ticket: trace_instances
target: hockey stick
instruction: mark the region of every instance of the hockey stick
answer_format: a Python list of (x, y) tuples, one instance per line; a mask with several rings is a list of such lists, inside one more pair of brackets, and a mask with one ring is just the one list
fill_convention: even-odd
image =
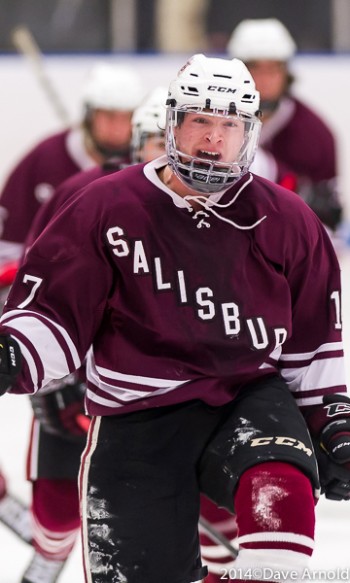
[(226, 537), (215, 529), (206, 519), (200, 516), (199, 521), (200, 526), (202, 527), (208, 537), (215, 543), (223, 545), (228, 551), (233, 558), (237, 558), (238, 554), (238, 550), (234, 547)]
[(6, 526), (23, 541), (29, 544), (32, 544), (33, 534), (32, 536), (31, 516), (29, 508), (22, 503), (18, 498), (10, 494), (5, 494), (0, 500), (0, 523)]
[(20, 25), (13, 29), (11, 35), (11, 39), (17, 51), (27, 57), (33, 68), (35, 76), (41, 86), (59, 118), (65, 125), (69, 125), (70, 122), (68, 113), (62, 102), (62, 101), (52, 83), (45, 70), (41, 51), (28, 27)]

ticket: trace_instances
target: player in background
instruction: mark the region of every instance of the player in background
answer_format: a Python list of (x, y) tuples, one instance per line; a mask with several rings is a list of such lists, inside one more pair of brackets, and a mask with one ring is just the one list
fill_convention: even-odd
[(281, 22), (274, 18), (263, 19), (243, 20), (233, 31), (227, 47), (229, 56), (241, 59), (247, 66), (255, 81), (257, 89), (260, 93), (263, 126), (261, 132), (260, 145), (264, 150), (273, 154), (274, 158), (298, 177), (298, 193), (316, 213), (332, 234), (340, 224), (342, 217), (342, 206), (338, 196), (337, 183), (338, 174), (337, 159), (337, 147), (335, 137), (325, 121), (307, 105), (295, 96), (292, 91), (294, 78), (289, 65), (296, 51), (296, 45), (289, 32)]
[(346, 394), (340, 318), (340, 271), (334, 249), (320, 221), (297, 195), (249, 172), (259, 138), (259, 95), (244, 63), (196, 55), (182, 67), (169, 89), (166, 130), (167, 155), (145, 165), (135, 165), (91, 183), (55, 218), (31, 247), (13, 285), (1, 321), (1, 390), (22, 393), (41, 391), (53, 380), (74, 372), (80, 366), (88, 350), (86, 408), (92, 419), (80, 473), (83, 549), (86, 581), (112, 583), (116, 578), (133, 583), (144, 581), (182, 583), (202, 580), (206, 573), (200, 557), (197, 529), (200, 491), (238, 516), (240, 550), (231, 579), (244, 580), (268, 567), (270, 571), (303, 571), (314, 546), (314, 506), (320, 487), (316, 460), (309, 433), (313, 436), (319, 463), (321, 488), (329, 498), (349, 498), (348, 398)]
[[(131, 139), (129, 149), (129, 159), (132, 164), (150, 161), (165, 153), (165, 106), (168, 90), (160, 85), (149, 93), (134, 111), (131, 120)], [(80, 172), (64, 182), (56, 189), (55, 194), (49, 201), (42, 206), (34, 221), (26, 241), (26, 251), (32, 245), (55, 215), (65, 207), (72, 199), (79, 195), (79, 191), (94, 180), (121, 169), (118, 159), (111, 157), (102, 164), (90, 170)]]
[(9, 175), (1, 194), (0, 214), (2, 221), (0, 232), (0, 264), (19, 259), (23, 250), (23, 245), (36, 214), (43, 203), (51, 197), (56, 187), (73, 174), (99, 165), (111, 157), (118, 158), (120, 164), (128, 163), (131, 132), (131, 118), (133, 111), (143, 97), (143, 88), (138, 75), (131, 68), (107, 63), (97, 63), (91, 70), (82, 88), (82, 102), (83, 114), (81, 123), (49, 137), (38, 144), (19, 162)]
[[(79, 170), (86, 167), (87, 181), (98, 175), (104, 162), (110, 170), (116, 171), (130, 162), (131, 119), (134, 109), (143, 98), (143, 87), (137, 74), (128, 67), (100, 63), (93, 67), (82, 90), (83, 120), (79, 127), (70, 128), (43, 141), (18, 164), (7, 181), (1, 199), (4, 221), (0, 250), (3, 274), (7, 275), (16, 268), (16, 262), (23, 251), (25, 239), (33, 236), (35, 219), (55, 191), (56, 186), (72, 175), (80, 174)], [(47, 397), (42, 415), (46, 415), (47, 427), (35, 421), (32, 427), (27, 466), (27, 476), (33, 482), (32, 503), (33, 528), (31, 536), (35, 551), (33, 558), (22, 579), (23, 583), (51, 582), (55, 580), (72, 548), (78, 534), (80, 525), (76, 482), (81, 452), (85, 444), (86, 430), (82, 399), (85, 389), (84, 381), (75, 373), (52, 385), (53, 392)], [(3, 514), (0, 505), (0, 520), (13, 528), (9, 504), (4, 505)], [(9, 289), (3, 288), (2, 293), (4, 302)], [(33, 408), (40, 408), (44, 403), (33, 403)]]

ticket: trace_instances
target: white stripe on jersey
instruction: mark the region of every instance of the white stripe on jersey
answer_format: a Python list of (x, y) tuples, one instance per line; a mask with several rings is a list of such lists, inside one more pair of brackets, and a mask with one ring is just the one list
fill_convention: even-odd
[(31, 353), (28, 349), (22, 342), (17, 339), (21, 352), (22, 355), (24, 359), (27, 363), (33, 385), (33, 392), (37, 392), (38, 388), (39, 379), (38, 378), (37, 368), (35, 362), (35, 361)]
[[(44, 371), (43, 387), (52, 380), (64, 377), (72, 371), (69, 370), (66, 356), (64, 349), (70, 353), (75, 369), (79, 368), (81, 364), (77, 351), (74, 344), (64, 328), (63, 328), (48, 318), (31, 311), (21, 310), (12, 310), (3, 315), (0, 321), (5, 324), (11, 327), (14, 331), (18, 330), (23, 336), (30, 339), (25, 350), (21, 341), (21, 350), (30, 370), (33, 384), (37, 389), (38, 375), (35, 363), (35, 357), (41, 360)], [(56, 330), (58, 336), (62, 338), (62, 343), (59, 342), (51, 330), (52, 328)], [(46, 347), (50, 347), (49, 351)]]
[(303, 353), (294, 353), (286, 354), (282, 353), (280, 360), (285, 361), (312, 360), (317, 354), (325, 352), (343, 351), (343, 342), (331, 342), (333, 343), (328, 343), (321, 345), (315, 350), (311, 352)]
[(282, 369), (281, 373), (288, 384), (290, 389), (294, 393), (300, 393), (301, 395), (305, 391), (324, 389), (328, 387), (345, 385), (345, 373), (342, 358), (329, 358), (329, 359), (313, 361), (309, 366), (294, 368)]
[(116, 401), (102, 397), (98, 395), (93, 391), (88, 388), (87, 387), (86, 394), (87, 399), (104, 407), (115, 408), (124, 406), (121, 404), (116, 402)]
[[(269, 356), (270, 362), (264, 362), (258, 369), (266, 369), (279, 370), (295, 397), (298, 406), (303, 406), (323, 403), (321, 394), (310, 395), (311, 392), (320, 393), (320, 390), (335, 387), (346, 386), (346, 380), (342, 342), (333, 342), (324, 344), (312, 352), (281, 354), (279, 360), (274, 363), (278, 354), (278, 349), (272, 352)], [(324, 353), (329, 353), (329, 356), (323, 357)]]
[[(123, 403), (127, 403), (167, 393), (174, 390), (188, 382), (187, 380), (177, 381), (166, 379), (148, 377), (144, 377), (139, 375), (131, 375), (114, 371), (101, 367), (95, 365), (92, 351), (90, 351), (87, 358), (87, 366), (86, 371), (87, 379), (106, 394), (103, 396), (98, 396), (91, 390), (87, 390), (87, 396), (90, 400), (105, 406), (110, 407), (121, 406), (115, 399)], [(119, 387), (102, 380), (101, 375), (112, 380), (119, 380), (130, 384), (130, 387)], [(153, 387), (156, 389), (151, 391), (141, 388), (146, 386)], [(110, 395), (111, 399), (107, 399)]]
[(122, 373), (110, 370), (102, 367), (96, 366), (98, 374), (111, 379), (123, 381), (137, 385), (148, 386), (163, 388), (176, 388), (189, 381), (187, 380), (178, 381), (174, 381), (167, 379), (162, 379), (154, 377), (146, 377), (138, 375), (134, 375)]

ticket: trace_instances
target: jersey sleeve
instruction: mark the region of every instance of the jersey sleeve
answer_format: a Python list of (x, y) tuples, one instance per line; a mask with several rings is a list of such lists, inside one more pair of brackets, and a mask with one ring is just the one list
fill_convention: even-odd
[(327, 232), (316, 219), (309, 223), (309, 231), (305, 232), (304, 253), (298, 252), (298, 242), (290, 252), (290, 258), (286, 265), (286, 274), (290, 284), (292, 308), (292, 333), (290, 338), (284, 343), (279, 361), (280, 370), (294, 395), (299, 406), (315, 405), (322, 402), (323, 395), (346, 392), (345, 365), (342, 338), (341, 303), (341, 281), (339, 264)]
[(35, 392), (54, 379), (59, 379), (79, 368), (100, 325), (116, 272), (112, 271), (105, 248), (103, 234), (100, 230), (100, 212), (94, 214), (93, 205), (79, 197), (69, 208), (67, 212), (60, 213), (30, 249), (18, 273), (12, 288), (1, 320), (2, 324), (19, 343), (25, 362), (22, 374), (13, 392)]

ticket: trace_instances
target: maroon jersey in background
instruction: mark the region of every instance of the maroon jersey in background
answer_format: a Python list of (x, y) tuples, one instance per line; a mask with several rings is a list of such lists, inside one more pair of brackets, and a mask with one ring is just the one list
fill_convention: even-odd
[(2, 230), (0, 234), (0, 257), (7, 260), (18, 259), (21, 253), (23, 244), (36, 214), (44, 202), (51, 197), (55, 189), (60, 183), (80, 170), (95, 166), (95, 162), (89, 157), (83, 147), (81, 130), (79, 128), (58, 133), (42, 141), (23, 158), (9, 176), (1, 194), (1, 204), (0, 209), (2, 221)]
[(337, 176), (336, 149), (334, 137), (327, 125), (310, 109), (294, 97), (290, 96), (284, 98), (271, 119), (263, 123), (260, 144), (264, 149), (272, 153), (274, 157), (301, 177), (308, 177), (314, 182), (332, 179)]
[[(301, 405), (320, 403), (324, 394), (345, 391), (339, 309), (340, 280), (338, 263), (329, 237), (316, 217), (298, 196), (262, 178), (247, 173), (222, 196), (218, 204), (205, 211), (191, 212), (186, 201), (166, 188), (159, 180), (155, 170), (166, 163), (165, 157), (145, 166), (138, 165), (92, 182), (59, 214), (28, 252), (11, 291), (2, 322), (19, 342), (27, 365), (14, 392), (36, 390), (54, 378), (60, 378), (79, 367), (91, 345), (87, 367), (88, 385), (87, 400), (88, 412), (93, 415), (111, 415), (199, 398), (215, 406), (230, 401), (243, 384), (280, 370)], [(167, 239), (161, 232), (166, 227)]]
[(36, 215), (27, 238), (26, 239), (26, 248), (29, 248), (51, 220), (71, 199), (71, 197), (76, 196), (79, 190), (96, 179), (116, 171), (120, 170), (120, 164), (110, 162), (102, 166), (97, 166), (88, 170), (80, 172), (72, 176), (59, 185), (54, 194), (39, 210)]
[(338, 180), (337, 155), (335, 139), (330, 129), (319, 116), (293, 96), (288, 95), (282, 99), (272, 117), (263, 123), (260, 144), (261, 148), (273, 155), (277, 163), (294, 174), (296, 179), (296, 185), (292, 187), (314, 211), (323, 223), (333, 231), (337, 229), (342, 219), (342, 203), (338, 190)]

